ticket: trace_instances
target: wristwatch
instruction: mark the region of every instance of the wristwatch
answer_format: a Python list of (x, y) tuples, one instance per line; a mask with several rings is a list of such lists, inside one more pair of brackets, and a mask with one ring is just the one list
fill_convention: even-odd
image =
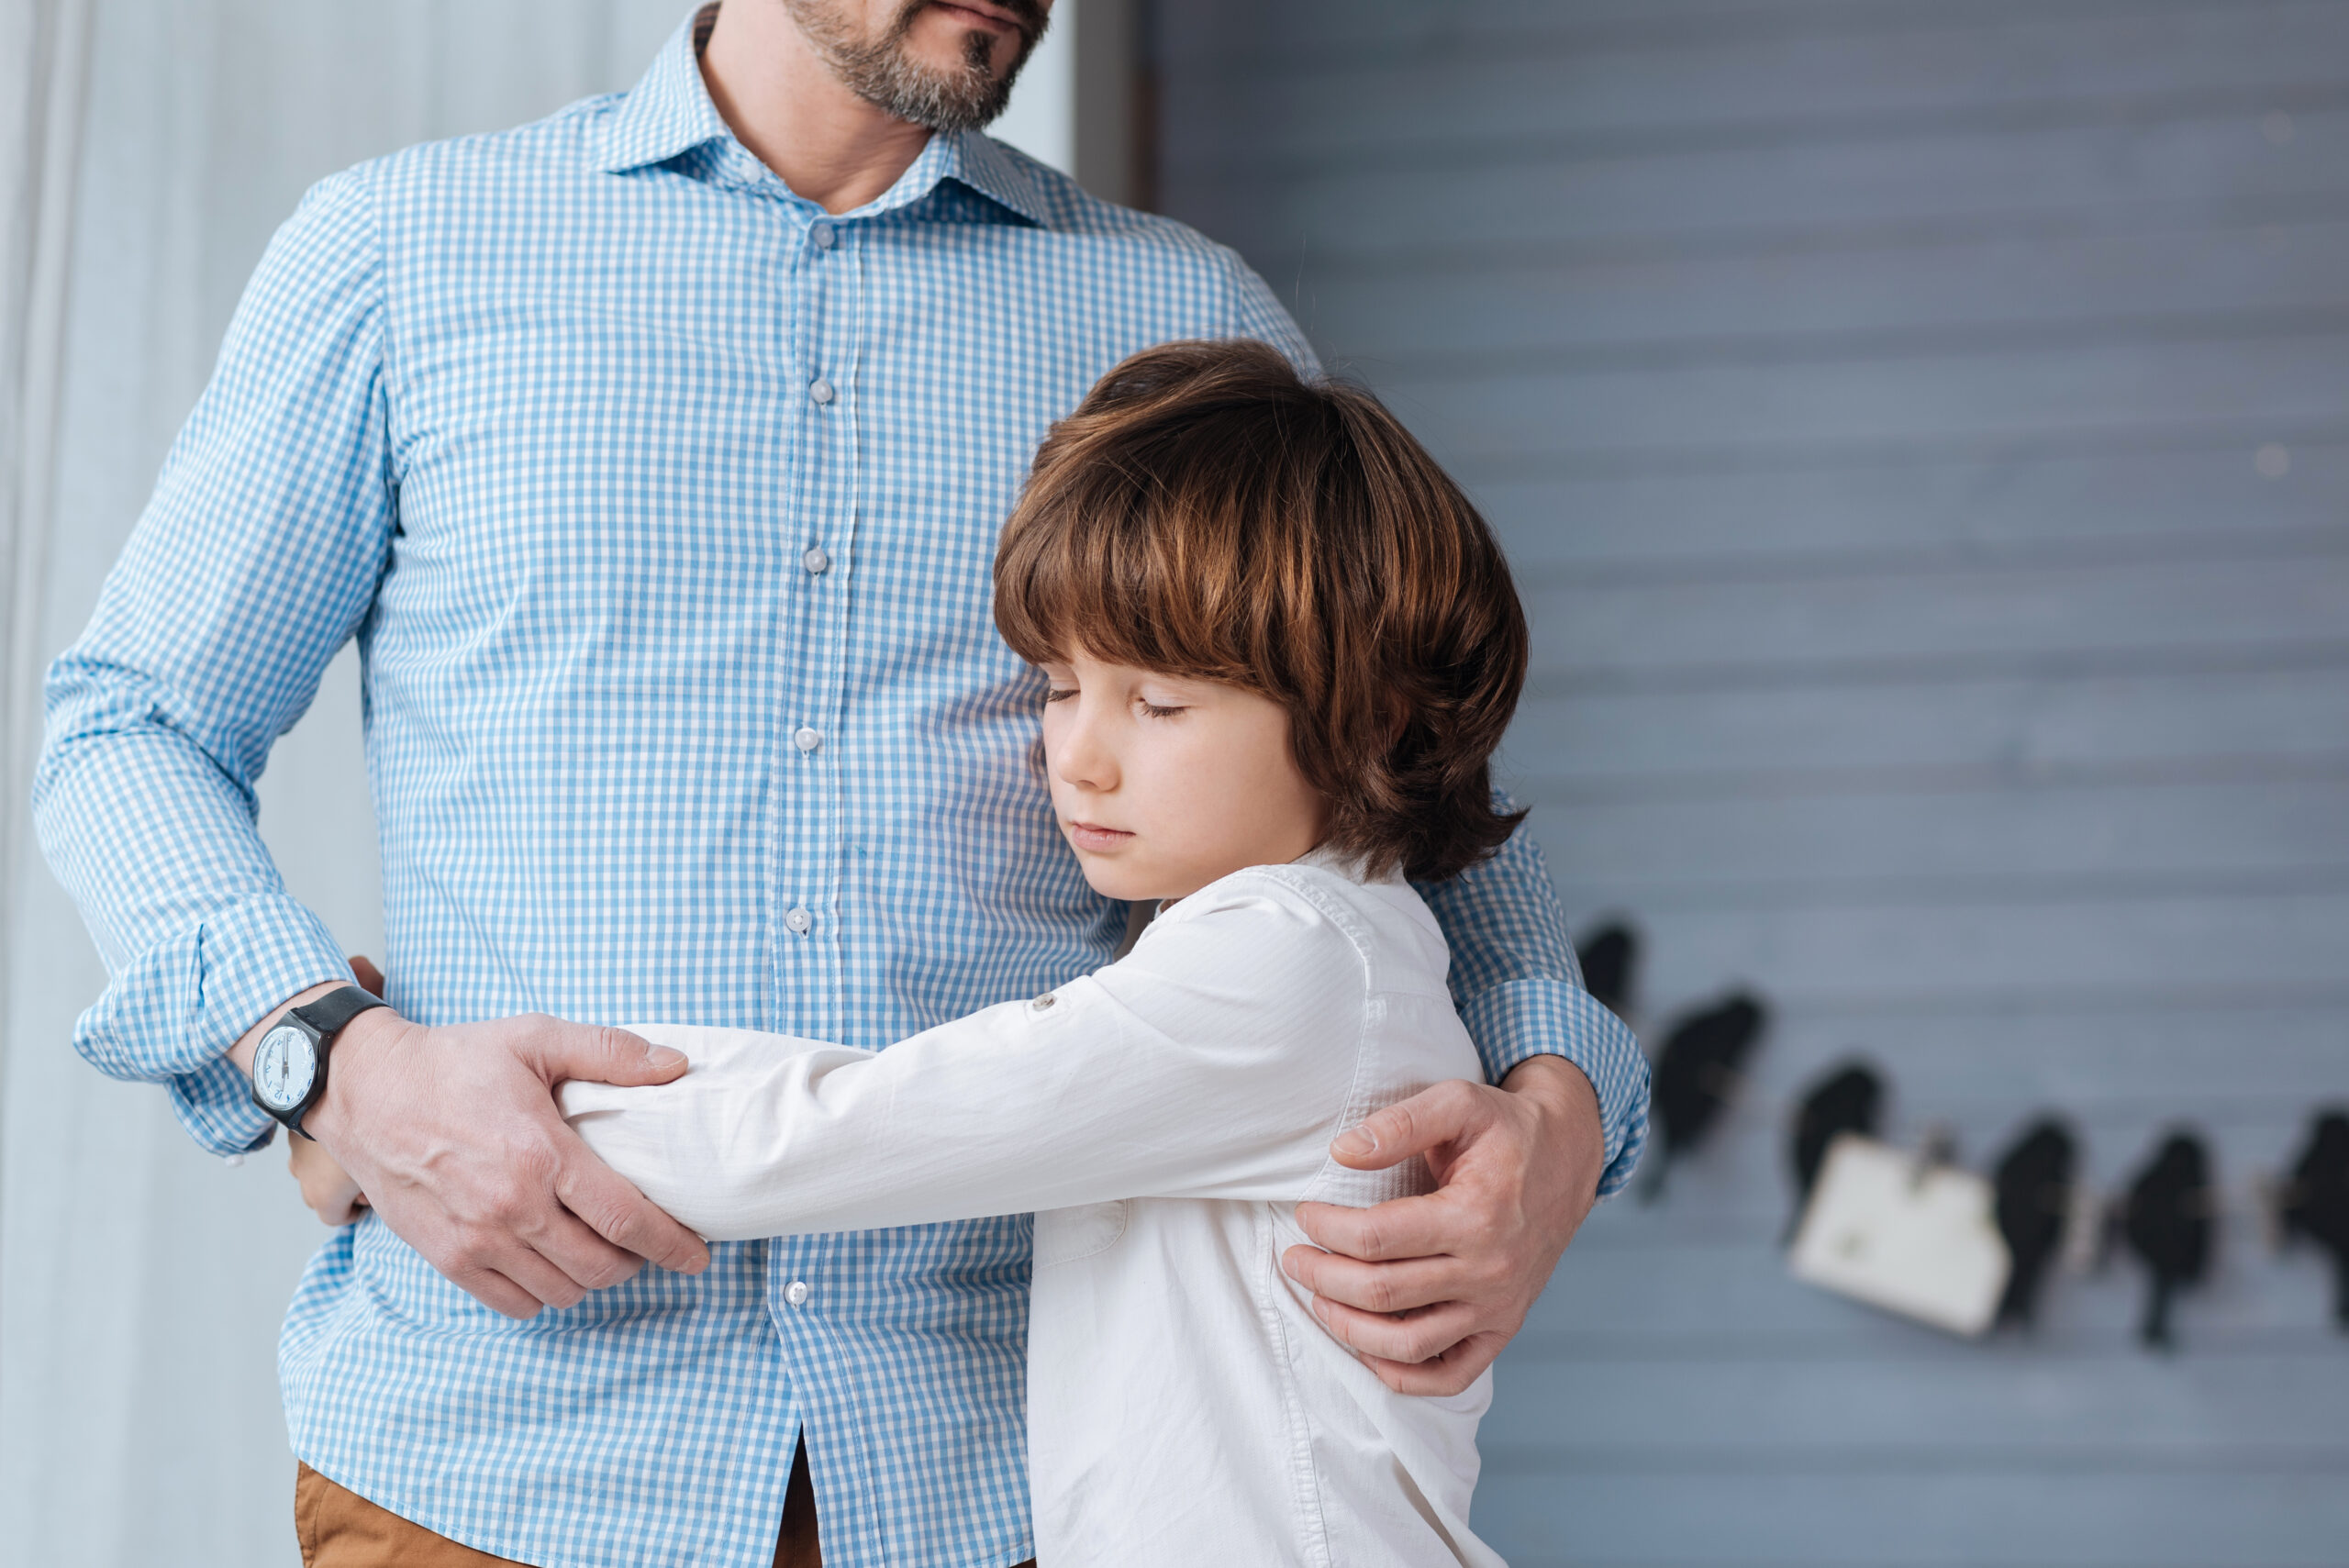
[(291, 1009), (262, 1038), (251, 1066), (251, 1102), (301, 1137), (310, 1138), (301, 1125), (303, 1117), (325, 1093), (329, 1049), (334, 1040), (357, 1016), (387, 1004), (357, 985), (346, 985), (309, 1003)]

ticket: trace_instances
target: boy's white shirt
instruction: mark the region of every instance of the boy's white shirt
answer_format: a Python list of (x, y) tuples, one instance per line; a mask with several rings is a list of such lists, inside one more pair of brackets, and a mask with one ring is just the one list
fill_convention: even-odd
[[(562, 1107), (592, 1150), (676, 1218), (714, 1240), (879, 1228), (1036, 1210), (1028, 1381), (1030, 1476), (1041, 1563), (1499, 1564), (1467, 1527), (1490, 1373), (1453, 1398), (1405, 1397), (1388, 1389), (1321, 1329), (1278, 1258), (1303, 1237), (1293, 1207), (1305, 1198), (1361, 1207), (1430, 1187), (1424, 1163), (1358, 1173), (1329, 1159), (1330, 1140), (1370, 1113), (1442, 1080), (1482, 1076), (1444, 983), (1449, 956), (1431, 913), (1400, 877), (1366, 883), (1319, 852), (1294, 864), (1240, 871), (1166, 907), (1123, 959), (1043, 996), (996, 1006), (874, 1052), (757, 1031), (662, 1025), (630, 1027), (692, 1059), (686, 1077), (654, 1089), (565, 1083)], [(806, 1307), (822, 1310), (821, 1279)]]

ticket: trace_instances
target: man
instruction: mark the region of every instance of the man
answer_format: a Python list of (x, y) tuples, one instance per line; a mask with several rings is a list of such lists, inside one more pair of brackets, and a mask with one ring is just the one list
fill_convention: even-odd
[[(1238, 259), (1174, 224), (1110, 207), (980, 135), (1043, 24), (1048, 0), (737, 0), (685, 26), (636, 88), (508, 134), (411, 150), (322, 183), (275, 240), (88, 632), (54, 667), (38, 808), (49, 858), (85, 911), (114, 973), (76, 1041), (106, 1071), (165, 1083), (197, 1140), (221, 1152), (260, 1147), (276, 1126), (248, 1096), (258, 1045), (306, 1030), (323, 1088), (284, 1112), (364, 1187), (374, 1211), (320, 1251), (290, 1309), (280, 1356), (312, 1568), (364, 1561), (764, 1564), (829, 1562), (998, 1567), (1029, 1555), (1019, 1401), (1029, 1229), (1024, 1218), (705, 1248), (590, 1156), (555, 1114), (555, 1081), (658, 1082), (681, 1065), (607, 1023), (641, 1018), (774, 1029), (875, 1047), (1098, 965), (1125, 927), (1062, 850), (1032, 761), (1036, 684), (988, 625), (993, 540), (1042, 429), (1126, 352), (1172, 338), (1253, 335), (1309, 363), (1297, 331)], [(1333, 1331), (1406, 1393), (1464, 1387), (1514, 1332), (1590, 1201), (1626, 1175), (1644, 1130), (1644, 1070), (1631, 1037), (1579, 989), (1539, 854), (1525, 839), (1438, 891), (1460, 1006), (1497, 1088), (1446, 1084), (1382, 1114), (1338, 1147), (1365, 1167), (1445, 1147), (1448, 1184), (1431, 1197), (1305, 1217), (1318, 1242), (1287, 1259)], [(391, 1006), (362, 1012), (333, 938), (286, 895), (253, 829), (251, 782), (343, 640), (363, 651), (371, 781), (383, 830)], [(260, 1082), (283, 1087), (290, 1047), (273, 1042)]]

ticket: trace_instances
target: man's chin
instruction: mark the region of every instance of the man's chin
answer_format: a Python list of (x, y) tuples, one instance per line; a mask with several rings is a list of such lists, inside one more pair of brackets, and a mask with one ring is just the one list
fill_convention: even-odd
[(899, 45), (907, 60), (941, 81), (972, 72), (981, 49), (985, 48), (986, 75), (1000, 87), (1024, 62), (1030, 42), (1020, 28), (957, 6), (933, 3), (918, 13)]
[(934, 28), (918, 28), (906, 39), (903, 48), (907, 61), (936, 81), (970, 80), (975, 46), (983, 44), (988, 48), (987, 72), (990, 82), (1000, 87), (1006, 74), (1019, 59), (1020, 40), (1017, 33), (1006, 36), (988, 28), (951, 20)]

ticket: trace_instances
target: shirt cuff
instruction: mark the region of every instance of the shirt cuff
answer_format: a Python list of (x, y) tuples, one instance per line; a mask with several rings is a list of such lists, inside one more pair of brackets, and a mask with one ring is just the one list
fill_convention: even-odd
[(290, 997), (316, 984), (351, 979), (340, 946), (316, 916), (287, 895), (273, 893), (232, 905), (139, 953), (116, 975), (103, 996), (77, 1021), (73, 1043), (82, 1055), (109, 1077), (166, 1084), (181, 1123), (200, 1146), (220, 1154), (248, 1151), (269, 1143), (277, 1124), (250, 1102), (248, 1079), (226, 1059), (226, 1052), (247, 1030)]
[(1585, 990), (1552, 977), (1534, 977), (1494, 986), (1469, 998), (1461, 1010), (1462, 1019), (1478, 1050), (1490, 1083), (1497, 1084), (1519, 1063), (1536, 1055), (1558, 1055), (1575, 1064), (1590, 1081), (1598, 1101), (1607, 1162), (1597, 1191), (1599, 1197), (1610, 1196), (1628, 1184), (1647, 1139), (1650, 1077), (1647, 1059), (1631, 1029)]

